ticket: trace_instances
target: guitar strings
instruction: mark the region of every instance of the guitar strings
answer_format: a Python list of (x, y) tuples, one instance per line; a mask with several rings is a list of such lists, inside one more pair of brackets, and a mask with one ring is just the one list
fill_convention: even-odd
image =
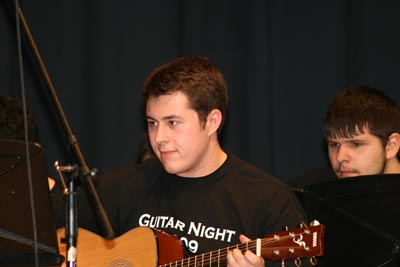
[[(203, 266), (205, 261), (210, 267), (217, 262), (219, 267), (221, 262), (226, 262), (226, 258), (230, 250), (232, 250), (236, 248), (241, 249), (243, 253), (245, 250), (249, 250), (253, 251), (257, 248), (257, 244), (254, 240), (244, 244), (240, 244), (232, 246), (222, 249), (215, 250), (210, 252), (186, 258), (173, 262), (158, 266), (160, 267), (171, 266)], [(261, 245), (267, 245), (272, 243), (276, 243), (278, 241), (283, 241), (286, 239), (293, 239), (293, 238), (301, 235), (300, 233), (295, 235), (279, 237), (279, 239), (275, 238), (265, 238), (261, 239)], [(282, 247), (277, 246), (272, 247), (268, 247), (269, 250), (274, 250)], [(303, 248), (303, 246), (298, 245), (296, 246), (291, 246), (291, 248)]]

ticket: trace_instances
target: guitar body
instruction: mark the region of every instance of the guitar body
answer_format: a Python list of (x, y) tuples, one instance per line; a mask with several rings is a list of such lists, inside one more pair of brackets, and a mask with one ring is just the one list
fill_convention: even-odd
[[(77, 258), (76, 260), (77, 266), (118, 267), (155, 267), (162, 264), (183, 259), (183, 249), (179, 240), (175, 237), (159, 231), (146, 227), (137, 227), (112, 240), (107, 240), (87, 230), (80, 228), (78, 229), (77, 244)], [(60, 253), (66, 257), (66, 244), (60, 241), (65, 238), (65, 229), (63, 228), (57, 231)], [(66, 262), (64, 262), (62, 267), (66, 267)]]

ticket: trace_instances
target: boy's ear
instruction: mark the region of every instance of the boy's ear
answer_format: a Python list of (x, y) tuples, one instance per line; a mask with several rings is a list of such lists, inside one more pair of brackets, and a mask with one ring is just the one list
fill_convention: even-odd
[(389, 159), (396, 157), (400, 149), (400, 133), (392, 133), (389, 137), (386, 146), (386, 158)]
[(219, 126), (220, 127), (222, 120), (222, 114), (219, 109), (214, 109), (208, 114), (207, 121), (207, 125), (209, 133), (210, 134), (211, 134), (218, 131)]

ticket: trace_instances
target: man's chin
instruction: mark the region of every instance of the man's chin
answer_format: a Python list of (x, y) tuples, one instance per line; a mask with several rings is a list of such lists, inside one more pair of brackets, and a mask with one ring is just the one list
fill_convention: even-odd
[(343, 179), (355, 177), (360, 175), (360, 174), (353, 172), (341, 172), (337, 173), (338, 178)]
[(162, 162), (163, 166), (166, 172), (170, 174), (174, 174), (180, 176), (183, 170), (180, 166), (179, 167), (175, 161), (175, 163), (171, 162)]

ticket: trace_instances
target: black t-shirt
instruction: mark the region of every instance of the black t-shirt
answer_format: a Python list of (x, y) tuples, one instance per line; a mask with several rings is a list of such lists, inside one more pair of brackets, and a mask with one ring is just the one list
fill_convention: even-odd
[[(147, 226), (161, 230), (179, 237), (182, 243), (191, 254), (198, 254), (238, 244), (240, 234), (244, 234), (253, 239), (282, 231), (282, 227), (296, 228), (299, 224), (306, 221), (303, 209), (290, 189), (286, 184), (241, 160), (230, 153), (228, 158), (220, 168), (208, 176), (197, 178), (185, 178), (167, 173), (157, 159), (151, 159), (138, 166), (134, 166), (111, 173), (99, 179), (98, 194), (107, 212), (117, 237), (138, 226)], [(79, 226), (99, 233), (92, 214), (82, 207), (86, 212), (79, 212)]]

